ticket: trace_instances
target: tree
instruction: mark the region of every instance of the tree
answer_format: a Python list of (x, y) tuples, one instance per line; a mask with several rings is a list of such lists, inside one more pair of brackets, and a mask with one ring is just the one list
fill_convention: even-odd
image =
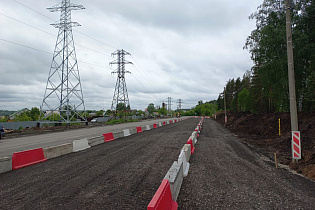
[(105, 114), (108, 115), (112, 114), (112, 110), (108, 109), (109, 110), (106, 110)]
[(33, 107), (32, 109), (31, 107), (30, 116), (33, 121), (35, 121), (39, 120), (40, 112), (40, 111), (37, 107)]
[(103, 116), (104, 110), (99, 110), (98, 113), (97, 111), (95, 115), (98, 116)]
[(237, 98), (238, 102), (237, 100), (240, 110), (240, 111), (244, 112), (246, 111), (250, 111), (250, 104), (251, 98), (250, 100), (250, 95), (249, 91), (245, 88), (238, 94), (238, 100)]
[(15, 116), (15, 121), (31, 121), (32, 119), (30, 116), (29, 112), (27, 113), (28, 112), (24, 112), (22, 113), (17, 116)]
[(167, 109), (164, 107), (163, 107), (159, 109), (158, 112), (159, 115), (167, 115)]
[(153, 103), (150, 103), (147, 108), (147, 110), (151, 115), (155, 110), (155, 108)]

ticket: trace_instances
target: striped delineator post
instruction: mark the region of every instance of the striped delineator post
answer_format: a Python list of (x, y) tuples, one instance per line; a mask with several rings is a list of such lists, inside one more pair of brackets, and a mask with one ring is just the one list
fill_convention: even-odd
[(300, 131), (292, 131), (292, 158), (297, 160), (300, 159), (301, 159), (301, 146), (300, 135)]

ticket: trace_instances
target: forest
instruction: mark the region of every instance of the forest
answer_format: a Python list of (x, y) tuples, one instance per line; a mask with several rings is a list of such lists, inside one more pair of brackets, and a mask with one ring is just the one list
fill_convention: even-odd
[[(251, 70), (247, 70), (244, 74), (242, 78), (234, 78), (227, 81), (225, 88), (227, 110), (243, 112), (261, 113), (282, 112), (289, 112), (289, 104), (288, 72), (287, 55), (286, 24), (285, 6), (285, 2), (281, 0), (264, 0), (254, 13), (249, 16), (249, 20), (256, 21), (256, 27), (247, 38), (245, 41), (244, 49), (249, 51), (253, 64)], [(315, 111), (315, 9), (314, 0), (298, 0), (290, 5), (292, 24), (292, 33), (294, 57), (294, 63), (296, 94), (297, 107), (299, 112), (310, 112)], [(218, 109), (224, 109), (224, 90), (219, 95), (217, 101)]]

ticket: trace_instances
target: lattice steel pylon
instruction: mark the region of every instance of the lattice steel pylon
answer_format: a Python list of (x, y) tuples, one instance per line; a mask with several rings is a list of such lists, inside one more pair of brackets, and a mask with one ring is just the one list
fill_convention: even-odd
[(171, 110), (172, 101), (171, 103), (172, 98), (170, 97), (166, 98), (168, 99), (168, 107), (167, 105), (168, 109), (168, 117), (169, 115), (172, 116), (172, 108)]
[(110, 62), (110, 65), (115, 64), (117, 64), (117, 69), (111, 73), (117, 73), (117, 78), (113, 99), (111, 109), (113, 111), (115, 119), (116, 118), (121, 118), (124, 114), (125, 120), (127, 116), (127, 112), (130, 111), (130, 107), (127, 89), (125, 78), (125, 73), (129, 73), (131, 72), (125, 70), (125, 64), (133, 64), (132, 62), (124, 60), (126, 55), (131, 55), (131, 54), (122, 49), (123, 50), (118, 50), (111, 54), (113, 56), (117, 55), (117, 60)]
[(55, 28), (59, 28), (59, 30), (49, 74), (43, 101), (40, 110), (41, 108), (40, 122), (48, 119), (65, 123), (77, 122), (77, 119), (86, 122), (85, 108), (77, 61), (72, 31), (72, 27), (80, 26), (80, 24), (71, 21), (71, 10), (76, 10), (85, 9), (82, 5), (78, 5), (70, 3), (70, 0), (62, 0), (61, 4), (59, 4), (47, 9), (51, 12), (61, 11), (60, 22), (58, 23), (52, 24)]

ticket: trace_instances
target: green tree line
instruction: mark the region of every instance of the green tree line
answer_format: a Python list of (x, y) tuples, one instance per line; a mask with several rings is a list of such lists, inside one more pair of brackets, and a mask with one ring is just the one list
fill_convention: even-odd
[[(250, 15), (249, 19), (256, 21), (256, 29), (252, 31), (246, 40), (244, 48), (248, 50), (254, 63), (251, 71), (246, 72), (242, 79), (238, 78), (229, 80), (226, 85), (226, 101), (227, 109), (234, 111), (248, 111), (258, 113), (289, 111), (289, 98), (288, 77), (287, 56), (286, 33), (286, 26), (285, 3), (283, 0), (264, 0), (255, 13)], [(315, 111), (315, 10), (315, 5), (314, 0), (297, 0), (295, 4), (291, 3), (292, 32), (294, 56), (294, 63), (296, 87), (296, 98), (299, 111)], [(219, 109), (224, 109), (223, 91), (218, 98), (218, 103)]]

